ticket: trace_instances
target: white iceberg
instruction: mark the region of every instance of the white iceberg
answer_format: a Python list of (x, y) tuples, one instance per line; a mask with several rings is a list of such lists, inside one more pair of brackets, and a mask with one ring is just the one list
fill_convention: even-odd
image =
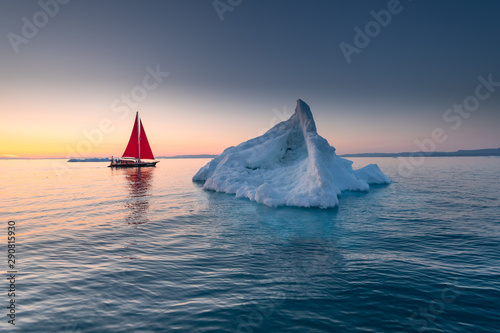
[(242, 143), (235, 147), (229, 147), (199, 170), (192, 180), (204, 182), (203, 189), (234, 194), (239, 198), (245, 197), (251, 200), (273, 207), (285, 205), (290, 206), (330, 208), (338, 205), (338, 195), (344, 190), (367, 191), (370, 184), (379, 184), (390, 183), (390, 179), (381, 172), (377, 165), (372, 164), (353, 172), (352, 161), (337, 156), (334, 147), (330, 146), (327, 140), (318, 135), (313, 117), (308, 105), (299, 98), (294, 114), (287, 120), (276, 125), (263, 135)]

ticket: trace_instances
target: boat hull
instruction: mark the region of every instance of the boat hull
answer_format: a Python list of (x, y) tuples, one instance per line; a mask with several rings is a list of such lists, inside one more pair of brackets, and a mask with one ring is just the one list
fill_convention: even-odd
[(155, 167), (158, 162), (159, 164), (159, 161), (154, 161), (152, 162), (140, 162), (120, 163), (112, 163), (107, 167), (124, 168), (143, 167)]

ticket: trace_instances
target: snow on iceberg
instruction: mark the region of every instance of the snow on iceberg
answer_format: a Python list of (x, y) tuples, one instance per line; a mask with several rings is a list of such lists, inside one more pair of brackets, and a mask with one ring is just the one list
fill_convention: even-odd
[(251, 200), (273, 207), (284, 205), (291, 206), (329, 208), (338, 205), (338, 195), (344, 190), (367, 191), (370, 184), (390, 183), (390, 179), (381, 172), (377, 165), (372, 164), (353, 172), (352, 161), (337, 156), (334, 148), (322, 137), (317, 132), (315, 123), (309, 106), (299, 98), (294, 114), (287, 120), (276, 125), (263, 135), (242, 143), (235, 147), (229, 147), (199, 170), (192, 180), (204, 182), (203, 189), (234, 194), (239, 198), (245, 197)]

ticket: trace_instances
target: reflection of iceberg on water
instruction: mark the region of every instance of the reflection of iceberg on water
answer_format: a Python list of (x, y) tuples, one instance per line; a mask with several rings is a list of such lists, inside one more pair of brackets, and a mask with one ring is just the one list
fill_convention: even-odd
[(369, 189), (369, 184), (381, 184), (390, 183), (389, 178), (382, 173), (376, 164), (372, 164), (353, 172), (351, 161), (337, 156), (333, 147), (317, 133), (315, 123), (309, 107), (304, 101), (298, 100), (295, 112), (289, 119), (276, 125), (263, 135), (242, 143), (235, 147), (230, 147), (199, 170), (193, 178), (193, 181), (205, 181), (203, 188), (215, 191), (236, 194), (236, 197), (242, 197), (274, 207), (281, 205), (324, 208), (333, 207), (338, 204), (338, 196), (343, 190), (365, 191)]

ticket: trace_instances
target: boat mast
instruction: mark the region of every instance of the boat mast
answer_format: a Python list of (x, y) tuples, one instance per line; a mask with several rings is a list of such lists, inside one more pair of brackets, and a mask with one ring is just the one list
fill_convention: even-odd
[(140, 146), (140, 126), (138, 112), (137, 110), (136, 117), (137, 126), (138, 132), (137, 130), (138, 136), (138, 152), (139, 162), (141, 161)]

